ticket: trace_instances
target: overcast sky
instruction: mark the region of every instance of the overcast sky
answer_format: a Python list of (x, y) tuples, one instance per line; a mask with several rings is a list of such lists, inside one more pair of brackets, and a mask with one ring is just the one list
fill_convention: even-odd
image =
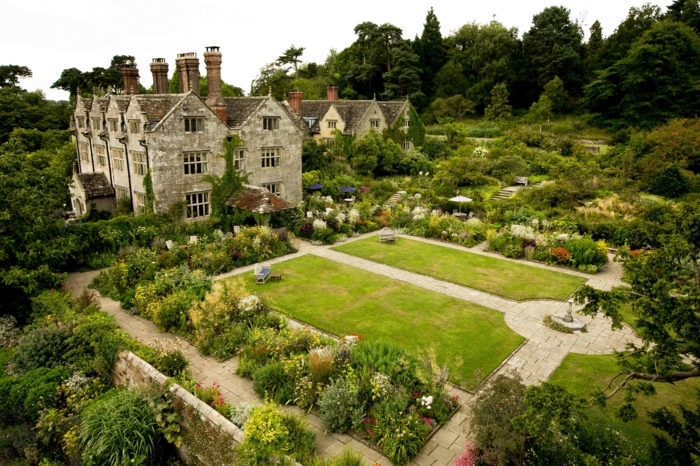
[[(176, 53), (197, 52), (200, 57), (200, 73), (206, 74), (202, 56), (205, 46), (219, 45), (223, 54), (222, 75), (224, 81), (241, 87), (247, 92), (260, 67), (275, 60), (290, 44), (307, 48), (302, 59), (322, 63), (332, 47), (341, 50), (354, 42), (354, 26), (367, 20), (378, 24), (389, 22), (403, 29), (405, 39), (421, 33), (427, 10), (433, 5), (444, 36), (468, 22), (488, 22), (494, 17), (507, 26), (516, 26), (521, 34), (530, 28), (533, 15), (552, 5), (562, 5), (570, 9), (572, 19), (578, 19), (586, 29), (597, 19), (601, 22), (605, 36), (609, 35), (625, 17), (630, 7), (643, 5), (644, 0), (490, 0), (486, 1), (444, 0), (405, 0), (401, 1), (365, 0), (322, 2), (266, 0), (236, 1), (192, 0), (188, 1), (134, 0), (10, 0), (3, 2), (0, 39), (0, 64), (28, 65), (35, 77), (21, 81), (21, 86), (30, 90), (43, 89), (50, 99), (67, 99), (69, 93), (49, 88), (64, 68), (76, 67), (84, 72), (97, 66), (108, 67), (113, 54), (135, 55), (139, 66), (142, 84), (148, 88), (152, 83), (149, 64), (153, 57), (165, 57), (173, 72)], [(652, 0), (664, 8), (671, 0)]]

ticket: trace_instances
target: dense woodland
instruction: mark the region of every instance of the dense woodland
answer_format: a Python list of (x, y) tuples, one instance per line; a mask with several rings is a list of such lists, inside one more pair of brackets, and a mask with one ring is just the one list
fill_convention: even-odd
[[(700, 348), (700, 1), (676, 0), (664, 10), (648, 5), (633, 8), (613, 32), (603, 31), (597, 21), (585, 32), (564, 7), (552, 6), (535, 15), (530, 29), (522, 33), (495, 21), (485, 24), (469, 23), (447, 35), (431, 8), (420, 36), (405, 39), (399, 26), (366, 22), (356, 26), (357, 41), (342, 51), (332, 50), (322, 65), (303, 61), (303, 47), (291, 47), (262, 69), (249, 94), (272, 94), (282, 100), (290, 89), (302, 89), (305, 99), (324, 99), (327, 84), (336, 84), (345, 99), (409, 99), (416, 109), (410, 129), (415, 151), (402, 152), (397, 128), (356, 138), (338, 134), (332, 148), (307, 139), (303, 148), (303, 184), (323, 183), (322, 196), (310, 196), (299, 209), (272, 219), (270, 223), (309, 240), (330, 243), (346, 236), (388, 226), (413, 234), (470, 246), (483, 241), (508, 257), (535, 259), (593, 273), (606, 262), (599, 252), (611, 246), (624, 266), (627, 288), (602, 291), (583, 286), (576, 295), (585, 315), (605, 314), (616, 325), (631, 324), (644, 343), (617, 356), (610, 384), (577, 391), (552, 383), (526, 388), (516, 379), (492, 379), (480, 393), (475, 414), (473, 444), (459, 465), (595, 465), (700, 465), (700, 408), (696, 396)], [(75, 151), (68, 129), (71, 103), (48, 101), (41, 92), (23, 89), (21, 80), (32, 72), (20, 64), (0, 66), (0, 312), (0, 463), (17, 464), (90, 464), (77, 442), (77, 425), (98, 414), (82, 413), (84, 400), (67, 402), (70, 379), (89, 397), (105, 393), (109, 366), (119, 348), (135, 348), (87, 297), (77, 302), (58, 292), (67, 272), (122, 264), (132, 272), (117, 294), (126, 307), (133, 305), (136, 289), (164, 280), (157, 269), (186, 271), (188, 286), (218, 272), (269, 258), (235, 243), (203, 241), (180, 258), (164, 254), (165, 239), (184, 241), (190, 235), (213, 238), (216, 231), (229, 232), (234, 224), (254, 225), (262, 220), (215, 204), (208, 222), (184, 223), (177, 211), (134, 217), (125, 205), (112, 214), (93, 212), (73, 223), (65, 223)], [(120, 54), (107, 68), (65, 69), (53, 86), (68, 91), (70, 96), (123, 92), (120, 67), (134, 57)], [(342, 200), (341, 186), (358, 186), (354, 208), (308, 222), (305, 213)], [(204, 291), (187, 288), (159, 297), (185, 309), (203, 299)], [(509, 199), (492, 201), (492, 196), (524, 175), (538, 188), (522, 190)], [(458, 192), (475, 200), (461, 209), (475, 217), (463, 223), (448, 214), (457, 206), (447, 200)], [(267, 254), (284, 254), (290, 246), (264, 230), (254, 230), (271, 242)], [(413, 199), (391, 208), (384, 203), (400, 188)], [(227, 180), (212, 180), (221, 193), (242, 180), (229, 171)], [(682, 406), (668, 404), (655, 393), (675, 389)], [(241, 88), (225, 84), (225, 95), (243, 95)], [(52, 316), (71, 322), (69, 333)], [(156, 464), (155, 458), (143, 457), (139, 464)], [(166, 354), (150, 354), (156, 365)], [(229, 246), (237, 248), (234, 257), (224, 254)], [(91, 380), (76, 379), (76, 369)]]

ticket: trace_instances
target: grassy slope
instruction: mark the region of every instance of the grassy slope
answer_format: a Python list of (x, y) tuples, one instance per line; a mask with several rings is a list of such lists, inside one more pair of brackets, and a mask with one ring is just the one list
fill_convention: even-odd
[[(453, 370), (454, 380), (469, 389), (475, 385), (473, 377), (475, 369), (481, 369), (485, 375), (497, 367), (524, 339), (507, 327), (501, 313), (484, 307), (432, 292), (395, 280), (314, 256), (309, 255), (274, 265), (273, 272), (284, 274), (281, 282), (268, 282), (265, 286), (255, 285), (251, 274), (230, 279), (243, 283), (250, 291), (258, 293), (273, 308), (336, 335), (359, 333), (367, 338), (389, 340), (411, 351), (425, 350), (431, 346), (435, 348), (439, 363), (447, 363)], [(455, 356), (463, 360), (463, 366), (454, 369)]]
[(413, 272), (419, 273), (519, 301), (530, 299), (551, 299), (564, 300), (586, 279), (576, 276), (472, 253), (403, 238), (399, 238), (396, 245), (380, 243), (372, 237), (338, 246), (332, 249), (345, 253), (382, 263)]
[[(675, 410), (676, 406), (682, 403), (689, 407), (694, 407), (696, 402), (695, 392), (700, 388), (700, 379), (689, 379), (672, 385), (663, 383), (655, 383), (657, 394), (651, 397), (640, 396), (634, 404), (639, 416), (637, 420), (625, 424), (612, 416), (616, 408), (623, 404), (623, 397), (624, 393), (620, 393), (608, 402), (608, 406), (604, 409), (604, 413), (609, 417), (612, 427), (626, 435), (629, 439), (641, 444), (652, 442), (652, 433), (660, 433), (648, 425), (648, 412), (666, 406), (670, 409)], [(569, 354), (551, 378), (550, 382), (564, 387), (573, 393), (588, 398), (592, 390), (597, 387), (602, 389), (618, 371), (615, 355), (604, 355), (600, 356), (573, 354)]]

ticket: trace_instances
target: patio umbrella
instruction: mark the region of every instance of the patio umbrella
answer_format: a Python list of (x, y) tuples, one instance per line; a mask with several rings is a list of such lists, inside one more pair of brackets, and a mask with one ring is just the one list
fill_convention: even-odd
[(340, 192), (347, 193), (353, 192), (356, 191), (356, 187), (346, 186), (342, 188), (341, 187)]
[(322, 190), (324, 186), (320, 184), (316, 183), (311, 185), (307, 188), (308, 190), (309, 191), (315, 191)]
[(456, 197), (449, 199), (450, 202), (454, 202), (459, 203), (459, 211), (461, 214), (461, 204), (464, 203), (468, 202), (472, 202), (472, 199), (465, 197), (460, 195)]

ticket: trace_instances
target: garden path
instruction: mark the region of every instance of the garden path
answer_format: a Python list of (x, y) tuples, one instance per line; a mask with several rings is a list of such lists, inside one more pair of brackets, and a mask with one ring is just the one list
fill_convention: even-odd
[[(569, 352), (588, 354), (606, 354), (623, 349), (628, 340), (640, 343), (629, 326), (617, 331), (610, 330), (610, 320), (600, 317), (592, 318), (577, 316), (588, 323), (588, 332), (579, 334), (563, 334), (550, 329), (542, 324), (543, 315), (565, 312), (568, 304), (552, 300), (537, 300), (518, 302), (452, 283), (330, 250), (330, 246), (314, 246), (306, 242), (296, 240), (297, 253), (267, 261), (271, 265), (308, 254), (312, 254), (412, 284), (419, 287), (485, 306), (503, 313), (506, 324), (527, 339), (497, 371), (516, 371), (527, 385), (547, 381)], [(231, 404), (261, 401), (254, 391), (250, 380), (234, 375), (238, 363), (235, 358), (222, 363), (200, 355), (196, 349), (180, 338), (168, 333), (159, 333), (152, 322), (130, 314), (123, 310), (119, 303), (109, 298), (98, 295), (98, 299), (103, 310), (115, 316), (120, 326), (133, 337), (147, 343), (155, 338), (177, 340), (191, 365), (195, 378), (206, 385), (216, 382), (220, 384), (223, 397)], [(447, 466), (455, 456), (464, 452), (464, 441), (469, 432), (469, 422), (466, 413), (460, 410), (426, 445), (411, 465)], [(339, 453), (346, 447), (362, 452), (368, 464), (391, 465), (385, 457), (343, 434), (324, 434), (321, 418), (313, 414), (306, 414), (310, 428), (317, 436), (318, 453), (322, 456), (331, 456)], [(595, 276), (533, 262), (529, 265), (587, 277), (587, 284), (602, 289), (623, 285), (621, 265), (612, 261)], [(92, 282), (98, 271), (69, 274), (65, 284), (79, 294)], [(214, 277), (218, 280), (254, 271), (252, 265)], [(461, 246), (412, 236), (412, 239), (461, 250), (470, 250)], [(505, 260), (513, 260), (485, 251), (483, 244), (472, 248), (470, 252), (492, 256)], [(454, 392), (468, 406), (474, 395), (456, 388)], [(303, 415), (296, 406), (283, 408)], [(358, 240), (376, 234), (370, 233), (347, 241)]]
[[(190, 363), (190, 367), (196, 380), (206, 386), (210, 386), (215, 382), (221, 386), (220, 391), (224, 399), (233, 406), (244, 402), (263, 404), (261, 400), (254, 391), (252, 381), (238, 376), (234, 373), (238, 364), (236, 357), (224, 362), (217, 362), (214, 358), (202, 356), (195, 347), (174, 334), (158, 332), (156, 325), (150, 321), (124, 311), (120, 303), (96, 292), (96, 296), (102, 310), (114, 316), (120, 327), (132, 337), (146, 344), (150, 344), (154, 339), (175, 341)], [(455, 414), (446, 425), (441, 428), (425, 446), (411, 464), (415, 466), (450, 466), (454, 457), (463, 453), (468, 424), (465, 414), (460, 411)], [(305, 417), (309, 423), (308, 427), (316, 436), (318, 454), (324, 458), (339, 454), (346, 448), (350, 448), (363, 454), (366, 465), (392, 466), (392, 464), (386, 457), (344, 434), (324, 433), (322, 420), (313, 413), (306, 413), (295, 406), (286, 406), (282, 409)], [(100, 271), (89, 272), (68, 274), (65, 284), (77, 296), (84, 292)], [(472, 396), (468, 393), (457, 389), (455, 394), (460, 396), (461, 401), (468, 404)], [(307, 254), (306, 248), (302, 247), (299, 254)], [(296, 255), (289, 255), (285, 259), (292, 258)]]

